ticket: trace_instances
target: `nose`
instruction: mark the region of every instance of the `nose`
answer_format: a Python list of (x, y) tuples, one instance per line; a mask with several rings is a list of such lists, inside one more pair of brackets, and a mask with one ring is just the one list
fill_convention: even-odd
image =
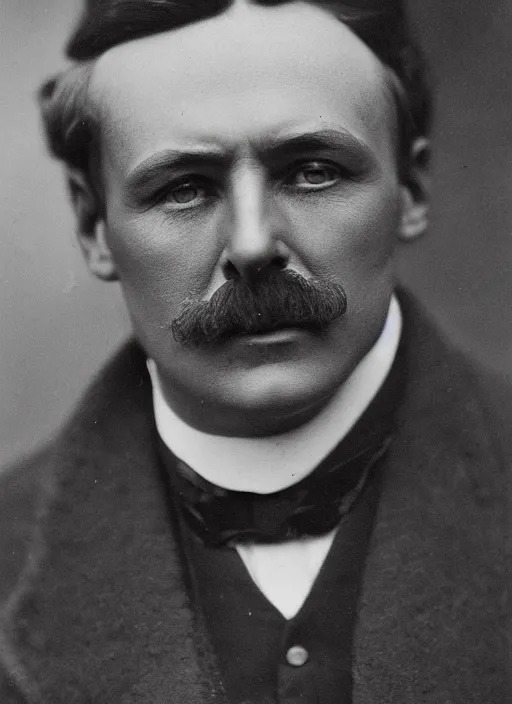
[(264, 174), (248, 164), (245, 168), (240, 168), (234, 179), (231, 191), (230, 215), (228, 225), (228, 241), (223, 254), (222, 270), (226, 279), (240, 278), (248, 282), (254, 282), (257, 278), (270, 269), (284, 269), (288, 265), (290, 253), (282, 238), (286, 230), (285, 216), (279, 209), (274, 197), (265, 183)]

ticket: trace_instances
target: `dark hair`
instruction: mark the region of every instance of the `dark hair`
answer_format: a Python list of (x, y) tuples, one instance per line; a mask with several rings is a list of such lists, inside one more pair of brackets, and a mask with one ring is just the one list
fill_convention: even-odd
[[(232, 4), (232, 0), (88, 0), (83, 16), (66, 47), (66, 55), (76, 62), (71, 68), (46, 82), (39, 91), (39, 99), (49, 148), (52, 154), (69, 165), (87, 170), (90, 164), (91, 146), (95, 138), (97, 126), (88, 97), (88, 87), (95, 59), (111, 47), (130, 40), (173, 29), (220, 14)], [(327, 8), (350, 28), (377, 56), (387, 68), (398, 109), (401, 153), (407, 155), (414, 137), (428, 135), (431, 124), (431, 100), (425, 62), (421, 51), (412, 39), (402, 0), (308, 0), (313, 4)], [(262, 5), (279, 5), (291, 0), (253, 0)]]

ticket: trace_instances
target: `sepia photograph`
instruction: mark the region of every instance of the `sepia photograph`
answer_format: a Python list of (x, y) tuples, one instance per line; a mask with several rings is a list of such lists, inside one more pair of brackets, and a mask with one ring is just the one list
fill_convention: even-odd
[(511, 704), (512, 688), (512, 0), (160, 0), (3, 0), (0, 6), (0, 181), (0, 215), (4, 244), (0, 261), (0, 704)]

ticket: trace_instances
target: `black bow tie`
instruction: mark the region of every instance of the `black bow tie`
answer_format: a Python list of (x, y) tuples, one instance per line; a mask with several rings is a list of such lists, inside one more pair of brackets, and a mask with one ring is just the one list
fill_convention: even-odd
[(219, 546), (242, 542), (274, 543), (302, 537), (323, 535), (334, 529), (355, 504), (369, 484), (376, 476), (392, 440), (395, 415), (403, 387), (403, 354), (400, 348), (391, 370), (375, 398), (349, 433), (312, 473), (291, 487), (266, 495), (224, 489), (205, 480), (190, 467), (174, 456), (160, 439), (160, 452), (169, 483), (173, 502), (189, 525), (206, 545)]
[(165, 447), (163, 451), (165, 464), (170, 470), (173, 493), (185, 520), (205, 544), (212, 546), (228, 545), (237, 542), (275, 543), (306, 536), (319, 536), (330, 532), (350, 510), (361, 495), (373, 476), (391, 442), (389, 435), (383, 441), (340, 463), (324, 463), (311, 474), (296, 485), (272, 494), (264, 495), (227, 490), (207, 482), (183, 462), (173, 457)]

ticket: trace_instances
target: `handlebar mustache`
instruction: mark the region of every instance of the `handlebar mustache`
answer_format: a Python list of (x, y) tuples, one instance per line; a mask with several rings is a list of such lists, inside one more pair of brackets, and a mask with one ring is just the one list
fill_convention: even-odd
[(282, 270), (265, 273), (254, 282), (249, 283), (242, 279), (231, 279), (216, 290), (209, 300), (188, 299), (183, 302), (178, 314), (171, 324), (172, 333), (176, 341), (186, 346), (197, 347), (224, 342), (233, 336), (265, 333), (288, 327), (297, 327), (321, 331), (345, 313), (347, 309), (347, 295), (342, 285), (338, 281), (309, 279), (292, 270)]

